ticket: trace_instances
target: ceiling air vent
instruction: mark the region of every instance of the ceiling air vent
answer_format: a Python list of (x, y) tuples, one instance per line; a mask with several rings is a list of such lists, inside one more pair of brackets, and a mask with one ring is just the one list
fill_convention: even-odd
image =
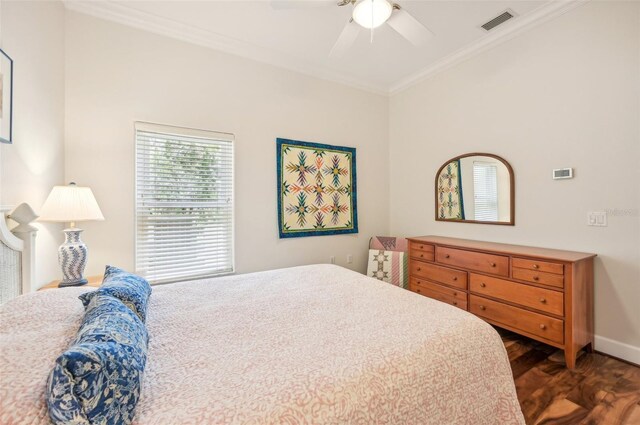
[(487, 31), (489, 31), (498, 26), (502, 24), (516, 15), (511, 10), (508, 10), (480, 26)]

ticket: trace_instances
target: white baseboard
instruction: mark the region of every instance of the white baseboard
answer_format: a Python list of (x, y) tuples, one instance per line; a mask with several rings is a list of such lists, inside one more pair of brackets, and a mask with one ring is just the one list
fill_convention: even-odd
[(604, 337), (595, 335), (594, 340), (595, 350), (630, 362), (635, 364), (640, 365), (640, 347), (637, 347)]

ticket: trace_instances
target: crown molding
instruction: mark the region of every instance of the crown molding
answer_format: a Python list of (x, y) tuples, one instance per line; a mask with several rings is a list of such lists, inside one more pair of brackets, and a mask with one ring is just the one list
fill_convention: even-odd
[(473, 42), (427, 67), (392, 85), (387, 93), (392, 96), (401, 92), (446, 70), (483, 52), (499, 45), (522, 34), (585, 3), (590, 0), (553, 0), (528, 13), (518, 17), (511, 22), (506, 23), (503, 27), (492, 31), (485, 36)]
[(282, 68), (324, 80), (341, 84), (380, 95), (393, 96), (449, 68), (515, 37), (547, 21), (567, 12), (590, 0), (552, 0), (529, 13), (518, 17), (459, 50), (439, 60), (425, 68), (389, 86), (368, 83), (299, 59), (282, 52), (262, 47), (206, 30), (161, 17), (110, 1), (62, 0), (67, 9), (154, 33)]
[(317, 78), (345, 85), (384, 96), (388, 96), (388, 86), (367, 83), (355, 78), (348, 77), (342, 73), (326, 69), (279, 51), (266, 48), (210, 31), (184, 24), (174, 20), (161, 17), (120, 4), (109, 1), (63, 0), (65, 7), (70, 10), (172, 38), (275, 66)]

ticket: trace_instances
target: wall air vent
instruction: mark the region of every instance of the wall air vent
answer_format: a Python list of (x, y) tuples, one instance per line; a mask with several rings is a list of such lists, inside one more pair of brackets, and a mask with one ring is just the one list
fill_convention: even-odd
[(502, 24), (508, 20), (514, 18), (515, 14), (512, 10), (508, 10), (480, 26), (487, 31), (489, 31), (498, 26)]

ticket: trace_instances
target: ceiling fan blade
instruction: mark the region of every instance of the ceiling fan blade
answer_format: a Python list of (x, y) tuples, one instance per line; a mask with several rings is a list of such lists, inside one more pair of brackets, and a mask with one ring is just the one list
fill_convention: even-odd
[(339, 57), (343, 55), (351, 46), (355, 41), (358, 35), (360, 30), (360, 26), (350, 19), (338, 38), (331, 51), (329, 55), (331, 57)]
[(433, 33), (406, 11), (400, 8), (395, 10), (387, 22), (387, 24), (393, 28), (397, 32), (417, 47), (424, 45), (433, 35)]
[(269, 2), (272, 9), (277, 10), (304, 9), (323, 7), (336, 4), (335, 1), (323, 0), (272, 0)]

